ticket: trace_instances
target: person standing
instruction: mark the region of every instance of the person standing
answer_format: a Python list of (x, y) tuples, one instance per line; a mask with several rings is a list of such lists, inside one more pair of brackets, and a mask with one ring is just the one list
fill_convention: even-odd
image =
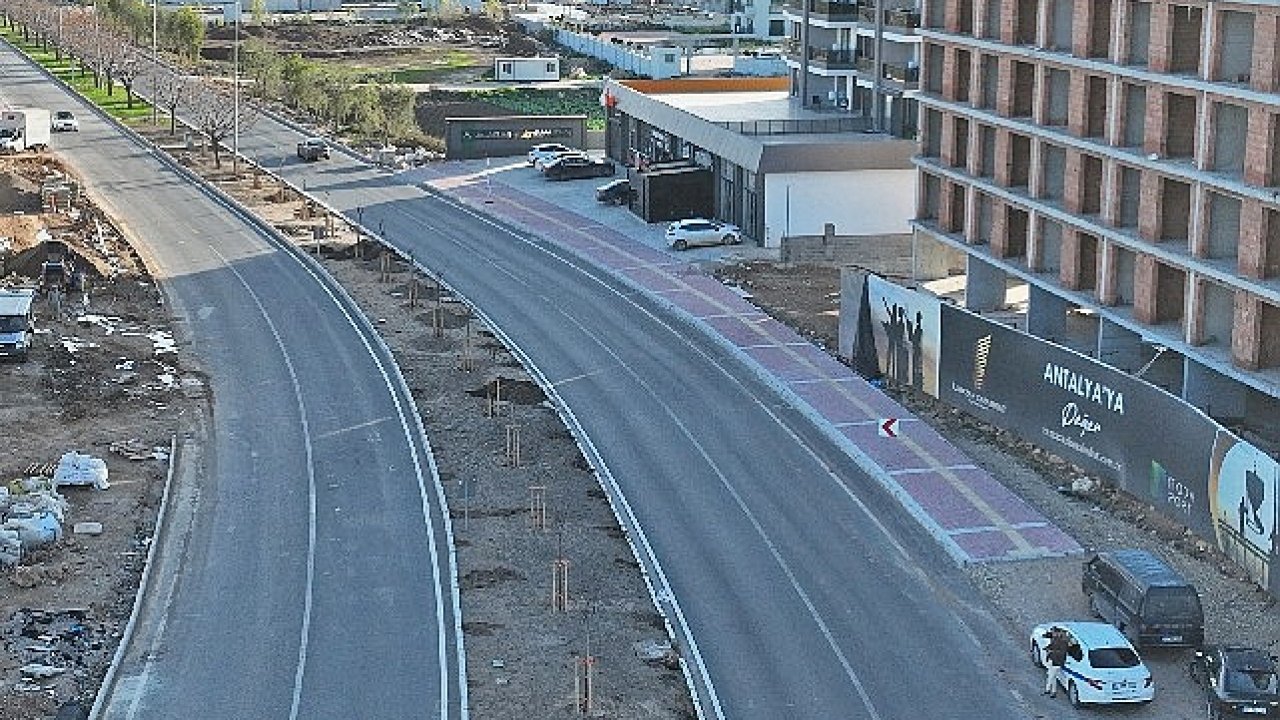
[(1054, 627), (1046, 635), (1049, 640), (1046, 650), (1046, 682), (1043, 694), (1055, 697), (1061, 670), (1065, 663), (1069, 650), (1069, 644), (1066, 632), (1062, 628)]

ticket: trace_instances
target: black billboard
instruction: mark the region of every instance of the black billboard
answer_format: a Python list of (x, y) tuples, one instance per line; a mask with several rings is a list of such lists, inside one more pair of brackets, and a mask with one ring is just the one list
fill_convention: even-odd
[(1156, 387), (1075, 352), (949, 305), (942, 305), (939, 398), (1102, 477), (1112, 480), (1132, 495), (1147, 502), (1206, 537), (1215, 537), (1210, 510), (1208, 474), (1218, 425), (1190, 405)]

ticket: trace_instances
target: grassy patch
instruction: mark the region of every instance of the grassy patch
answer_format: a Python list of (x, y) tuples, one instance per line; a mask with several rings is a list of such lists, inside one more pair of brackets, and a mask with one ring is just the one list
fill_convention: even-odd
[(603, 109), (599, 103), (599, 91), (592, 88), (554, 89), (544, 89), (520, 87), (471, 91), (472, 99), (487, 102), (526, 115), (586, 115), (588, 129), (603, 129), (606, 124)]
[(128, 106), (127, 94), (120, 84), (116, 83), (112, 94), (108, 94), (105, 87), (95, 87), (92, 74), (86, 71), (82, 73), (75, 62), (65, 56), (59, 59), (54, 52), (45, 50), (38, 44), (22, 42), (21, 33), (9, 28), (0, 28), (0, 35), (68, 85), (90, 102), (98, 106), (114, 117), (126, 121), (149, 117), (151, 113), (150, 105), (135, 96), (132, 108)]
[(419, 52), (398, 62), (383, 63), (376, 69), (360, 66), (356, 68), (364, 82), (420, 84), (435, 82), (460, 70), (482, 68), (481, 59), (469, 52), (449, 48), (443, 52)]

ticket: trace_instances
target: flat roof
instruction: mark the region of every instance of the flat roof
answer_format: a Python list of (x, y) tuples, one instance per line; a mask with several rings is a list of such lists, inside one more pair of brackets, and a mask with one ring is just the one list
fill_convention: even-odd
[(747, 122), (759, 120), (789, 120), (794, 119), (829, 120), (840, 116), (829, 112), (820, 112), (800, 107), (798, 103), (790, 102), (788, 91), (744, 91), (732, 92), (663, 93), (648, 95), (655, 100), (687, 112), (710, 122)]

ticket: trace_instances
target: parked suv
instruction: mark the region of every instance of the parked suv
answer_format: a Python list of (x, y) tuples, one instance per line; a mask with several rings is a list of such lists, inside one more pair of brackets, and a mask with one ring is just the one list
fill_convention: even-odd
[(1204, 621), (1202, 608), (1196, 589), (1159, 558), (1144, 550), (1128, 549), (1099, 553), (1086, 561), (1083, 568), (1082, 587), (1093, 611), (1100, 617), (1114, 625), (1138, 646), (1200, 646), (1204, 641)]

